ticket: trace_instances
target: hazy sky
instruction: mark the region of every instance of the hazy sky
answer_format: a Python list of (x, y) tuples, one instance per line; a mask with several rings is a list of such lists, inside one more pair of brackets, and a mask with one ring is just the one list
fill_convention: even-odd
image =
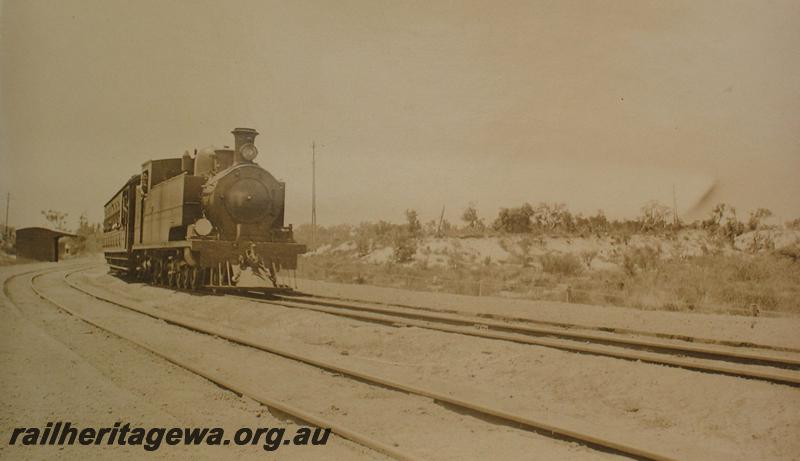
[(785, 219), (800, 216), (800, 1), (418, 1), (64, 1), (3, 1), (1, 5), (0, 49), (2, 121), (0, 125), (0, 192), (11, 191), (11, 225), (40, 225), (39, 210), (51, 208), (70, 212), (71, 225), (82, 211), (99, 222), (103, 203), (148, 159), (181, 155), (185, 149), (232, 143), (231, 129), (240, 125), (259, 129), (260, 164), (287, 182), (287, 220), (296, 224), (310, 220), (310, 141), (323, 145), (318, 152), (318, 221), (323, 224), (381, 219), (401, 220), (404, 208), (416, 208), (424, 219), (433, 219), (445, 204), (452, 220), (471, 201), (482, 215), (493, 219), (498, 207), (545, 201), (564, 201), (573, 211), (593, 212), (601, 207), (611, 216), (633, 216), (648, 199), (672, 203), (672, 184), (676, 186), (679, 211), (686, 211), (715, 182), (714, 201), (728, 201), (744, 211), (766, 205)]

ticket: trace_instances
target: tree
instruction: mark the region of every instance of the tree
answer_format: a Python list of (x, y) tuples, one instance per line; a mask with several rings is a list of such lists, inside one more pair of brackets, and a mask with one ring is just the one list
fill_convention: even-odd
[(743, 223), (738, 220), (735, 208), (729, 207), (727, 216), (723, 226), (720, 227), (718, 231), (725, 239), (732, 243), (736, 237), (744, 233), (745, 227)]
[(477, 211), (474, 205), (474, 203), (470, 203), (468, 207), (464, 211), (461, 218), (466, 224), (466, 229), (475, 233), (483, 233), (486, 227), (483, 219), (479, 218)]
[(750, 212), (750, 216), (748, 220), (748, 230), (757, 230), (761, 228), (764, 220), (774, 215), (769, 209), (763, 208), (759, 208), (756, 210)]
[(75, 246), (74, 250), (76, 254), (85, 253), (93, 253), (98, 252), (101, 248), (100, 237), (102, 233), (102, 226), (99, 224), (90, 224), (84, 212), (79, 218), (78, 228), (76, 232)]
[(592, 232), (599, 232), (606, 231), (609, 226), (609, 222), (603, 210), (598, 210), (596, 214), (588, 218), (589, 224)]
[(495, 229), (511, 233), (526, 233), (531, 231), (531, 218), (534, 214), (534, 210), (530, 204), (526, 203), (520, 207), (514, 208), (502, 208), (499, 213), (494, 225)]
[(2, 234), (0, 234), (0, 238), (2, 238), (2, 242), (0, 242), (0, 250), (1, 250), (9, 254), (15, 254), (16, 239), (16, 235), (15, 228), (11, 226), (7, 226), (2, 228)]
[(727, 208), (727, 204), (721, 203), (715, 206), (711, 211), (708, 219), (703, 221), (702, 224), (703, 228), (712, 230), (716, 230), (721, 224), (723, 219), (724, 219)]
[(474, 204), (470, 203), (468, 207), (464, 211), (462, 215), (462, 220), (467, 224), (469, 228), (475, 228), (479, 220), (478, 214)]
[(745, 228), (744, 224), (738, 220), (735, 208), (724, 203), (720, 203), (713, 208), (708, 219), (702, 222), (702, 227), (712, 233), (714, 233), (725, 240), (732, 242), (736, 237), (744, 232)]
[(46, 211), (41, 211), (41, 213), (52, 227), (53, 226), (56, 230), (67, 231), (66, 224), (66, 218), (69, 214), (49, 209)]
[(405, 213), (407, 222), (407, 227), (409, 235), (413, 238), (418, 238), (422, 236), (422, 226), (418, 218), (417, 212), (414, 210), (409, 210), (407, 209)]
[(642, 231), (657, 231), (665, 228), (667, 224), (667, 219), (670, 213), (670, 208), (655, 200), (653, 200), (646, 203), (641, 209), (642, 216), (640, 217), (641, 227)]

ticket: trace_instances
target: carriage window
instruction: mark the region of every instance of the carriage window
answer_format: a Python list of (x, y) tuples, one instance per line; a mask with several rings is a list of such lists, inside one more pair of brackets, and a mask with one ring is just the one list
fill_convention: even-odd
[(121, 225), (123, 228), (127, 227), (128, 204), (129, 197), (128, 196), (128, 190), (123, 191), (122, 200), (121, 221)]

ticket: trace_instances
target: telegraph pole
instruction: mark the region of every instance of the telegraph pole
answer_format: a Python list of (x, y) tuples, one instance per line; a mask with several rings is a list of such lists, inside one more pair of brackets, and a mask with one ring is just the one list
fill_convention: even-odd
[(673, 222), (674, 226), (677, 226), (678, 222), (677, 204), (676, 197), (676, 191), (674, 183), (673, 186), (672, 190), (673, 194)]
[(4, 225), (4, 231), (3, 235), (5, 240), (9, 239), (8, 238), (9, 233), (8, 228), (9, 212), (10, 196), (10, 192), (8, 192), (7, 195), (6, 205), (6, 209)]
[(316, 187), (315, 152), (315, 143), (316, 142), (312, 141), (312, 203), (311, 214), (312, 234), (311, 239), (312, 247), (315, 245), (317, 225), (316, 222)]

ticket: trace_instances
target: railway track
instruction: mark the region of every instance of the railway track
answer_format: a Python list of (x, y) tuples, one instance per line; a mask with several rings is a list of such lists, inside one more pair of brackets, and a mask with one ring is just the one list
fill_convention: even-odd
[(275, 299), (263, 299), (263, 294), (254, 292), (250, 294), (227, 294), (256, 302), (318, 312), (362, 321), (395, 326), (412, 326), (437, 331), (546, 347), (578, 353), (595, 355), (675, 367), (695, 371), (764, 381), (800, 388), (800, 356), (786, 350), (774, 349), (761, 345), (759, 351), (746, 350), (742, 347), (707, 344), (704, 340), (690, 337), (679, 340), (668, 340), (652, 338), (640, 338), (610, 332), (576, 331), (573, 327), (533, 326), (528, 323), (515, 322), (409, 306), (391, 305), (323, 297), (299, 293), (291, 296), (277, 295)]
[[(552, 424), (547, 421), (493, 407), (489, 404), (460, 398), (446, 393), (401, 382), (381, 376), (338, 365), (290, 351), (247, 334), (204, 322), (185, 318), (156, 309), (113, 297), (85, 287), (71, 280), (69, 276), (80, 269), (63, 274), (63, 280), (70, 287), (98, 300), (193, 331), (210, 335), (241, 345), (286, 358), (327, 371), (376, 386), (428, 398), (462, 412), (530, 431), (556, 439), (574, 442), (596, 450), (635, 459), (650, 460), (672, 460), (674, 457), (606, 438), (596, 434), (592, 434)], [(298, 409), (276, 406), (281, 403), (255, 389), (244, 389), (218, 376), (198, 369), (193, 365), (177, 361), (161, 351), (154, 351), (146, 345), (141, 345), (148, 350), (239, 394), (246, 395), (269, 406), (294, 415), (299, 419), (318, 425), (332, 428), (333, 432), (398, 459), (409, 459), (405, 454), (359, 434), (352, 435), (352, 431), (337, 427), (328, 421), (320, 421)], [(73, 315), (77, 314), (32, 285), (32, 287), (42, 298)]]
[[(37, 296), (64, 312), (92, 326), (129, 342), (169, 362), (240, 396), (246, 396), (273, 410), (277, 410), (298, 420), (319, 427), (330, 428), (334, 434), (392, 458), (402, 461), (423, 461), (420, 457), (413, 456), (391, 445), (325, 418), (284, 402), (257, 387), (249, 386), (231, 380), (222, 373), (200, 367), (188, 361), (177, 358), (168, 351), (161, 350), (80, 314), (79, 312), (47, 294), (36, 285), (36, 280), (41, 277), (63, 269), (59, 267), (42, 270), (33, 270), (15, 274), (5, 280), (2, 297), (20, 314), (24, 315), (19, 307), (11, 298), (8, 287), (10, 281), (19, 277), (30, 276), (28, 286)], [(81, 270), (86, 270), (82, 267), (65, 274)], [(138, 313), (157, 318), (144, 312)], [(175, 322), (167, 322), (177, 325)]]
[(539, 327), (543, 330), (550, 329), (557, 331), (582, 331), (603, 334), (612, 334), (660, 339), (695, 344), (703, 344), (715, 346), (727, 346), (740, 349), (745, 348), (777, 352), (800, 353), (800, 348), (781, 347), (744, 341), (735, 341), (716, 339), (680, 334), (675, 334), (627, 328), (596, 326), (576, 323), (560, 322), (496, 314), (482, 313), (474, 313), (463, 310), (451, 309), (443, 309), (417, 305), (396, 303), (391, 303), (325, 295), (320, 295), (297, 292), (295, 298), (310, 297), (323, 302), (364, 304), (371, 306), (397, 308), (413, 312), (440, 314), (452, 314), (468, 318), (473, 317), (480, 320), (490, 320), (520, 325), (531, 325)]
[(800, 387), (800, 358), (781, 351), (767, 352), (744, 351), (738, 348), (720, 346), (687, 344), (679, 341), (661, 341), (652, 339), (627, 337), (622, 335), (572, 331), (547, 327), (538, 327), (477, 317), (469, 317), (455, 314), (425, 311), (353, 301), (345, 302), (304, 295), (265, 300), (254, 296), (233, 295), (257, 302), (324, 313), (369, 322), (400, 326), (410, 326), (451, 333), (553, 348), (577, 353), (590, 354), (676, 367), (696, 371), (765, 381), (785, 385)]

